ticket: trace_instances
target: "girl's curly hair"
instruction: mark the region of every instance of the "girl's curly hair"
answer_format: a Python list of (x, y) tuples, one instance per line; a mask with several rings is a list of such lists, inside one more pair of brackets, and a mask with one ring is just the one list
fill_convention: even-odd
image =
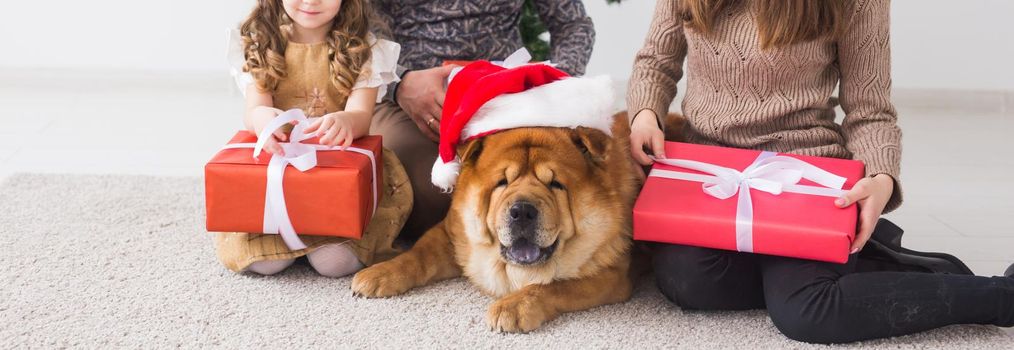
[[(243, 69), (253, 75), (260, 91), (275, 91), (280, 80), (286, 78), (286, 65), (284, 55), (292, 29), (292, 22), (284, 11), (281, 0), (258, 0), (258, 4), (240, 27), (246, 61)], [(326, 42), (330, 49), (329, 55), (332, 84), (345, 96), (349, 95), (360, 74), (369, 69), (365, 64), (371, 59), (371, 49), (368, 39), (371, 27), (376, 21), (368, 0), (343, 0)]]

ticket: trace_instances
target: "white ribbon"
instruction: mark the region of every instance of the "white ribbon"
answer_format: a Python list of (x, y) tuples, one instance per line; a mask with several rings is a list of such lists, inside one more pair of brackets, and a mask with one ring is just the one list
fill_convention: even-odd
[(273, 154), (268, 165), (266, 193), (263, 223), (263, 234), (280, 234), (283, 240), (290, 249), (299, 250), (307, 248), (295, 231), (289, 217), (284, 197), (283, 184), (284, 170), (289, 164), (303, 173), (317, 166), (317, 151), (348, 151), (362, 154), (370, 158), (372, 174), (371, 191), (373, 195), (373, 212), (375, 212), (378, 202), (376, 186), (377, 181), (376, 160), (375, 154), (370, 150), (354, 147), (333, 147), (315, 144), (299, 143), (314, 136), (304, 133), (310, 122), (301, 109), (291, 109), (281, 114), (269, 122), (258, 136), (257, 144), (243, 143), (225, 145), (224, 149), (238, 149), (253, 148), (253, 157), (257, 158), (266, 143), (275, 131), (287, 124), (297, 122), (289, 136), (289, 142), (279, 143), (285, 155)]
[[(762, 152), (760, 156), (743, 171), (702, 162), (680, 159), (654, 159), (658, 163), (702, 172), (709, 175), (657, 169), (652, 169), (648, 176), (698, 182), (702, 182), (704, 192), (718, 199), (728, 199), (738, 194), (736, 218), (736, 234), (737, 250), (743, 252), (753, 252), (753, 207), (749, 189), (754, 189), (777, 195), (787, 192), (832, 197), (839, 197), (846, 192), (842, 189), (845, 183), (845, 178), (826, 171), (799, 159), (785, 156), (779, 156), (772, 152)], [(809, 180), (821, 186), (798, 185), (802, 179)]]
[(509, 69), (515, 68), (529, 63), (533, 58), (530, 53), (526, 48), (522, 48), (517, 50), (502, 61), (494, 61), (490, 63)]

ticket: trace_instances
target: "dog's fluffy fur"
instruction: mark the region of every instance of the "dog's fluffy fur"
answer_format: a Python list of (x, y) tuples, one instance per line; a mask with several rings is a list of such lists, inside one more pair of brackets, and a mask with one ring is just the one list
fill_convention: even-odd
[[(358, 273), (351, 282), (354, 293), (368, 297), (385, 297), (403, 293), (412, 288), (463, 275), (484, 292), (499, 299), (488, 309), (487, 320), (491, 329), (510, 332), (529, 332), (560, 314), (627, 300), (631, 294), (631, 211), (641, 180), (629, 156), (629, 130), (626, 117), (620, 114), (614, 121), (611, 137), (602, 131), (586, 128), (523, 128), (504, 131), (469, 142), (459, 147), (462, 168), (453, 196), (450, 212), (442, 222), (430, 230), (407, 252), (389, 261), (375, 265)], [(539, 214), (537, 226), (526, 239), (550, 252), (534, 263), (515, 263), (505, 251), (518, 238), (510, 223), (510, 206), (520, 201), (534, 204)]]

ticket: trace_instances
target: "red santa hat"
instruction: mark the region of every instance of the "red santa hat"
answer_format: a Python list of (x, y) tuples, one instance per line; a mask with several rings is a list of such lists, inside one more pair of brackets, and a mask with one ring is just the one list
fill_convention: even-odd
[(477, 61), (466, 66), (455, 74), (448, 86), (443, 108), (440, 129), (439, 156), (432, 170), (431, 179), (433, 184), (447, 191), (452, 191), (461, 167), (455, 150), (460, 142), (488, 135), (503, 130), (525, 127), (563, 127), (570, 128), (583, 127), (594, 128), (611, 135), (613, 108), (613, 97), (612, 81), (608, 76), (594, 77), (572, 77), (548, 64), (527, 64), (511, 68), (504, 67), (485, 61)]

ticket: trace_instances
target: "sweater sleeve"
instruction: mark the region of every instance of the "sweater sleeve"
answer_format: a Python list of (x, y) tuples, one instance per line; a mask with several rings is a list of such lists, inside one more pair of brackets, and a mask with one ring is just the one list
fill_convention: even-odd
[(591, 18), (587, 15), (583, 3), (579, 0), (535, 0), (533, 3), (537, 13), (549, 32), (551, 49), (550, 60), (562, 70), (574, 76), (583, 75), (592, 52), (595, 40), (595, 30)]
[(658, 0), (649, 32), (642, 48), (636, 55), (627, 95), (627, 105), (631, 118), (642, 110), (651, 109), (660, 119), (668, 114), (669, 107), (677, 93), (677, 83), (683, 76), (683, 62), (687, 54), (687, 43), (684, 34), (683, 22), (677, 11), (677, 1), (667, 0)]
[[(380, 26), (386, 35), (393, 35), (393, 29), (394, 21), (387, 1), (383, 0), (376, 0), (374, 3), (374, 13), (382, 25)], [(400, 63), (401, 56), (399, 51), (399, 64), (396, 68), (395, 75), (399, 78), (387, 84), (384, 89), (386, 93), (382, 95), (377, 95), (383, 100), (392, 102), (397, 104), (396, 95), (397, 90), (400, 83), (400, 79), (404, 74), (406, 70)], [(389, 40), (395, 40), (393, 37)]]
[(890, 175), (895, 181), (894, 192), (885, 209), (885, 213), (896, 209), (902, 202), (902, 191), (900, 186), (901, 132), (897, 124), (897, 113), (891, 101), (891, 58), (889, 29), (890, 5), (889, 0), (857, 0), (850, 12), (852, 16), (844, 35), (838, 41), (838, 55), (840, 74), (840, 100), (845, 116), (842, 127), (847, 147), (856, 159), (865, 162), (867, 176), (882, 174)]

